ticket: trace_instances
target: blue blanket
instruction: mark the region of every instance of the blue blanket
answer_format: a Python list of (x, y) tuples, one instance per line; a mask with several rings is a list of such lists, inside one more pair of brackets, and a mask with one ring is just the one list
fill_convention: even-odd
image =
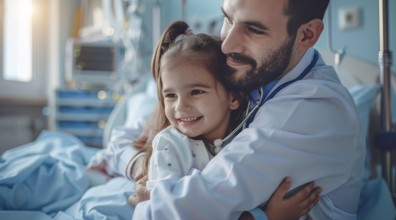
[(133, 183), (123, 178), (116, 178), (103, 185), (90, 188), (91, 182), (85, 168), (90, 159), (95, 153), (97, 149), (87, 147), (76, 138), (67, 134), (50, 132), (43, 132), (36, 141), (5, 152), (0, 156), (0, 219), (98, 219), (131, 219), (133, 208), (126, 202), (134, 187)]

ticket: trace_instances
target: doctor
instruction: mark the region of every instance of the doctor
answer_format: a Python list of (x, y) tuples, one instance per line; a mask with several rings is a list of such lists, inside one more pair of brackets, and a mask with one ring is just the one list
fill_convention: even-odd
[[(341, 84), (333, 68), (324, 64), (318, 52), (312, 48), (318, 39), (324, 27), (322, 20), (329, 0), (224, 0), (222, 7), (224, 19), (221, 35), (223, 41), (222, 50), (227, 56), (227, 64), (235, 69), (234, 73), (224, 76), (233, 88), (250, 91), (251, 99), (249, 118), (245, 123), (245, 129), (231, 141), (207, 166), (204, 170), (178, 180), (171, 180), (160, 183), (151, 193), (151, 199), (141, 203), (135, 208), (134, 219), (237, 219), (246, 210), (251, 210), (267, 201), (284, 176), (291, 176), (294, 187), (312, 181), (323, 188), (320, 202), (309, 212), (312, 219), (356, 219), (356, 215), (362, 181), (365, 152), (365, 142), (360, 127), (353, 99)], [(255, 215), (260, 216), (260, 209), (257, 209)]]

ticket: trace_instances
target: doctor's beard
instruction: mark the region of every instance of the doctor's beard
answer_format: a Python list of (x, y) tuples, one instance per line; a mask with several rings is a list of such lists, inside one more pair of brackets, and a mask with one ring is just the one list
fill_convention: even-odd
[(222, 74), (224, 78), (224, 81), (227, 87), (235, 91), (251, 91), (260, 87), (274, 80), (281, 78), (283, 75), (290, 62), (295, 39), (295, 35), (286, 40), (278, 49), (261, 62), (263, 64), (257, 68), (257, 62), (252, 58), (248, 56), (241, 54), (237, 53), (233, 53), (226, 55), (237, 61), (244, 62), (250, 64), (252, 68), (251, 70), (246, 72), (242, 78), (236, 78), (236, 70), (230, 67), (231, 71), (228, 72), (228, 74)]

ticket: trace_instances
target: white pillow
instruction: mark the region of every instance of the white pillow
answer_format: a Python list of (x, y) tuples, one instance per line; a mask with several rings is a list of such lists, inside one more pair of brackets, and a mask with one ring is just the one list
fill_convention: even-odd
[(146, 118), (153, 110), (154, 108), (157, 104), (157, 99), (156, 84), (154, 80), (150, 79), (145, 90), (139, 93), (137, 93), (131, 96), (127, 102), (127, 113), (126, 120), (124, 126), (129, 127), (133, 126), (136, 123), (142, 118)]

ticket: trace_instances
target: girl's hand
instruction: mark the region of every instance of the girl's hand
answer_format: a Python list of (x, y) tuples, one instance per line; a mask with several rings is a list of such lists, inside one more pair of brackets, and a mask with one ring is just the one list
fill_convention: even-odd
[(135, 193), (131, 195), (128, 199), (128, 201), (131, 205), (135, 206), (139, 203), (150, 199), (150, 193), (147, 189), (146, 186), (147, 176), (144, 176), (136, 182)]
[[(310, 182), (306, 184), (293, 195), (289, 198), (285, 198), (286, 194), (291, 186), (291, 181), (289, 177), (286, 177), (280, 184), (267, 203), (263, 208), (265, 212), (270, 220), (294, 219), (298, 219), (303, 216), (307, 214), (318, 202), (320, 198), (320, 192), (323, 190), (319, 187), (314, 187), (314, 182)], [(309, 219), (308, 215), (306, 219)]]

